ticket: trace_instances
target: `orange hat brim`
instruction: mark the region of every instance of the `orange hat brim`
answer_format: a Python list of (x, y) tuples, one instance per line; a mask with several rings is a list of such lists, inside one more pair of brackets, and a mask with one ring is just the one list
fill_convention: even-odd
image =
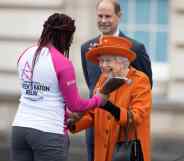
[(86, 59), (90, 61), (95, 64), (98, 64), (99, 61), (98, 60), (99, 56), (105, 55), (114, 56), (120, 56), (125, 57), (131, 62), (136, 59), (136, 54), (132, 51), (125, 48), (118, 47), (112, 46), (103, 46), (105, 47), (100, 47), (92, 48), (91, 50), (86, 53)]

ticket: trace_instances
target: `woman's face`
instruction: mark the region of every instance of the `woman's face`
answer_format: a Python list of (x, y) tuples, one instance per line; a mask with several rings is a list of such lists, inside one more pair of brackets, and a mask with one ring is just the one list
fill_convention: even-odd
[(119, 60), (118, 62), (115, 56), (100, 56), (98, 60), (99, 60), (99, 65), (102, 73), (107, 74), (107, 75), (112, 74), (112, 76), (117, 76), (121, 74), (122, 72), (122, 68), (123, 64), (120, 64)]

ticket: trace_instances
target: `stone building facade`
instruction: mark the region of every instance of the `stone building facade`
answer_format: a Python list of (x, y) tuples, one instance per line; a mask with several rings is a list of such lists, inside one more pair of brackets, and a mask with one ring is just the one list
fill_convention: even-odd
[(83, 0), (79, 0), (75, 1), (71, 0), (56, 0), (52, 1), (48, 0), (23, 0), (19, 1), (13, 0), (0, 0), (0, 19), (1, 23), (0, 38), (1, 60), (0, 58), (0, 119), (1, 117), (0, 126), (0, 143), (5, 143), (6, 145), (8, 139), (11, 123), (16, 111), (18, 102), (19, 94), (20, 94), (17, 73), (17, 59), (21, 52), (26, 48), (30, 46), (36, 42), (41, 33), (43, 23), (47, 18), (50, 15), (56, 12), (62, 12), (68, 14), (73, 17), (76, 21), (77, 30), (74, 37), (74, 42), (71, 49), (71, 58), (76, 68), (77, 73), (77, 79), (79, 83), (81, 93), (86, 93), (82, 96), (87, 95), (87, 90), (82, 76), (82, 72), (80, 60), (80, 44), (89, 38), (96, 34), (95, 23), (95, 1)]
[[(83, 96), (87, 96), (87, 90), (82, 73), (80, 58), (80, 44), (98, 33), (96, 26), (95, 8), (96, 4), (96, 0), (56, 0), (52, 1), (48, 0), (23, 0), (19, 1), (13, 0), (0, 0), (0, 20), (1, 24), (0, 37), (0, 47), (1, 51), (0, 68), (0, 119), (1, 117), (0, 126), (0, 143), (7, 143), (11, 122), (15, 113), (17, 106), (19, 94), (19, 87), (16, 68), (16, 62), (19, 54), (27, 47), (35, 43), (40, 34), (44, 20), (50, 15), (55, 12), (63, 12), (72, 16), (76, 21), (77, 29), (74, 38), (74, 42), (71, 51), (71, 59), (76, 67), (78, 84), (81, 92)], [(168, 79), (164, 80), (158, 78), (157, 83), (158, 81), (159, 87), (153, 88), (154, 98), (154, 102), (157, 102), (157, 98), (160, 97), (169, 102), (182, 103), (184, 102), (183, 96), (184, 82), (184, 71), (182, 66), (184, 58), (184, 0), (168, 0), (170, 8), (169, 15), (170, 22), (169, 33), (169, 57), (167, 73), (168, 71)], [(159, 115), (159, 119), (163, 116)], [(157, 120), (157, 118), (153, 118), (153, 120)], [(174, 120), (173, 116), (171, 120)], [(160, 131), (161, 129), (155, 129)], [(156, 128), (156, 126), (152, 127)]]

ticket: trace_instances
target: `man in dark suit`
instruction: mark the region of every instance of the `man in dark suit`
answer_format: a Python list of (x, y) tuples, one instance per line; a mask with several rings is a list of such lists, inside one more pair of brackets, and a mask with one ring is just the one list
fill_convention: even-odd
[[(111, 35), (124, 37), (132, 41), (133, 45), (132, 50), (137, 54), (137, 58), (133, 63), (132, 61), (132, 66), (138, 69), (146, 74), (149, 78), (152, 87), (152, 73), (151, 64), (149, 56), (146, 52), (145, 48), (143, 44), (124, 35), (123, 33), (118, 27), (120, 21), (121, 13), (121, 9), (119, 3), (115, 0), (102, 0), (97, 3), (96, 9), (97, 17), (97, 24), (98, 28), (101, 33), (102, 34), (82, 44), (81, 49), (81, 58), (83, 71), (86, 82), (89, 89), (90, 97), (92, 96), (92, 93), (100, 74), (100, 69), (97, 65), (90, 63), (92, 62), (87, 61), (85, 55), (89, 49), (93, 46), (98, 43), (100, 37), (104, 35)], [(88, 161), (93, 161), (93, 129), (91, 128), (86, 130), (86, 138), (88, 157)]]

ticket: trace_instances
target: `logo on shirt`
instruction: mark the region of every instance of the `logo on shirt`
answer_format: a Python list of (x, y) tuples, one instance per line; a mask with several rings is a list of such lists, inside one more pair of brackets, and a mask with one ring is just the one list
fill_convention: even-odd
[(26, 62), (22, 71), (21, 76), (22, 80), (31, 80), (32, 74), (32, 69), (28, 62)]
[(73, 84), (75, 84), (75, 80), (70, 80), (72, 81), (67, 81), (67, 86), (69, 86)]
[(50, 87), (39, 81), (33, 81), (32, 78), (32, 69), (29, 63), (27, 62), (26, 62), (23, 69), (21, 74), (22, 84), (22, 88), (24, 91), (24, 96), (29, 99), (34, 100), (39, 100), (43, 98), (43, 93), (46, 92), (50, 91)]
[(24, 90), (26, 97), (27, 98), (33, 100), (39, 100), (43, 98), (43, 92), (47, 92), (50, 91), (50, 87), (43, 84), (39, 82), (29, 81), (23, 81), (22, 86), (22, 87)]

